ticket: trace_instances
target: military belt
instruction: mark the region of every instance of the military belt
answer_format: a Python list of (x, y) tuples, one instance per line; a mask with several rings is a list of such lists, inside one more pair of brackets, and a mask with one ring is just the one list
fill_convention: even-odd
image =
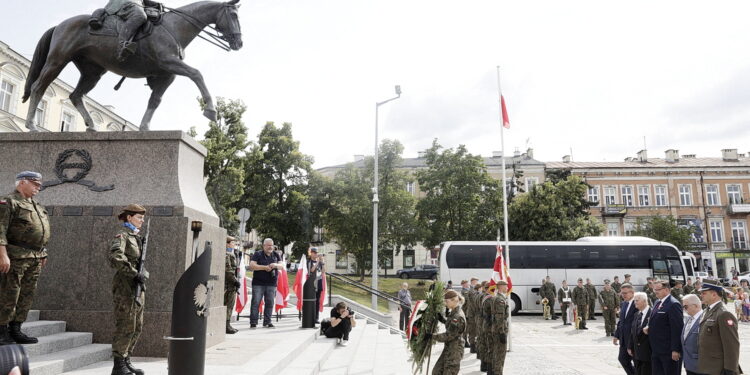
[(14, 242), (9, 242), (9, 246), (10, 245), (23, 248), (28, 250), (37, 251), (41, 251), (45, 249), (45, 247), (43, 246), (37, 246), (19, 241), (12, 241)]

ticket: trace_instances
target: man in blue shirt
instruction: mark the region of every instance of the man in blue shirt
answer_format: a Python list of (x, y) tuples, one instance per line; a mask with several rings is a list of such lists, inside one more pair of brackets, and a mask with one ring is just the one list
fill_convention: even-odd
[(269, 328), (275, 328), (271, 321), (272, 315), (275, 305), (275, 299), (278, 271), (283, 269), (284, 265), (278, 254), (274, 253), (274, 243), (272, 239), (266, 238), (263, 242), (263, 250), (255, 253), (250, 262), (250, 270), (253, 271), (252, 286), (252, 296), (250, 322), (250, 328), (256, 328), (259, 317), (259, 305), (262, 297), (264, 300), (264, 311), (263, 326)]

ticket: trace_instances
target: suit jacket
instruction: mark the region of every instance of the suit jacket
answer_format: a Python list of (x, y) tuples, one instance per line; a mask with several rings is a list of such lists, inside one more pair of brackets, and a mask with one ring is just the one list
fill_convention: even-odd
[[(698, 341), (700, 326), (700, 321), (693, 322), (686, 337), (684, 330), (688, 327), (684, 327), (682, 337), (683, 352), (682, 355), (685, 369), (695, 373), (699, 373), (698, 368), (698, 354), (699, 350), (698, 345)], [(699, 318), (702, 319), (703, 315)]]
[(703, 318), (700, 325), (698, 344), (700, 356), (698, 362), (698, 372), (709, 374), (719, 374), (723, 368), (739, 374), (739, 343), (737, 327), (737, 319), (725, 308), (724, 304), (720, 302), (710, 310), (704, 310)]
[(643, 328), (648, 326), (652, 310), (650, 308), (648, 312), (643, 318), (640, 325), (637, 324), (637, 317), (640, 312), (636, 313), (633, 320), (632, 329), (630, 333), (632, 338), (629, 347), (633, 354), (633, 359), (640, 361), (650, 361), (652, 352), (648, 335), (643, 332)]
[(682, 342), (681, 335), (684, 324), (683, 319), (683, 312), (682, 305), (673, 296), (669, 295), (664, 302), (656, 306), (657, 301), (650, 317), (648, 334), (651, 345), (652, 353), (656, 356), (661, 356), (668, 355), (674, 352), (682, 353)]
[(614, 337), (621, 341), (620, 345), (625, 347), (629, 347), (632, 335), (631, 334), (631, 330), (633, 325), (636, 309), (634, 301), (631, 300), (632, 304), (627, 312), (625, 311), (628, 305), (628, 302), (624, 301), (621, 303), (620, 308), (621, 315), (617, 325)]

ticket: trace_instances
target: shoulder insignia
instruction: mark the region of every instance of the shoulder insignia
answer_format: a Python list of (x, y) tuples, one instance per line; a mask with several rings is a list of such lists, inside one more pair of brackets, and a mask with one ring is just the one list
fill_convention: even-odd
[(458, 319), (452, 319), (453, 322), (458, 322)]
[(1, 201), (0, 199), (0, 204), (4, 205), (7, 204), (7, 200), (3, 199)]
[(732, 326), (734, 325), (734, 321), (731, 319), (727, 319), (727, 325)]
[(117, 238), (121, 238), (122, 236), (122, 234), (118, 234), (114, 237)]

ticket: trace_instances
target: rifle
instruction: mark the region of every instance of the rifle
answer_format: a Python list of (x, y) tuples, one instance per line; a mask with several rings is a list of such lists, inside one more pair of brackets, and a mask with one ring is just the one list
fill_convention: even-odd
[[(141, 242), (141, 252), (138, 261), (137, 269), (138, 273), (145, 273), (148, 278), (148, 273), (145, 269), (145, 261), (148, 243), (148, 239), (150, 230), (150, 219), (149, 219), (146, 226), (146, 232)], [(138, 306), (141, 306), (140, 298), (144, 289), (144, 285), (140, 283), (136, 283), (135, 301)]]

